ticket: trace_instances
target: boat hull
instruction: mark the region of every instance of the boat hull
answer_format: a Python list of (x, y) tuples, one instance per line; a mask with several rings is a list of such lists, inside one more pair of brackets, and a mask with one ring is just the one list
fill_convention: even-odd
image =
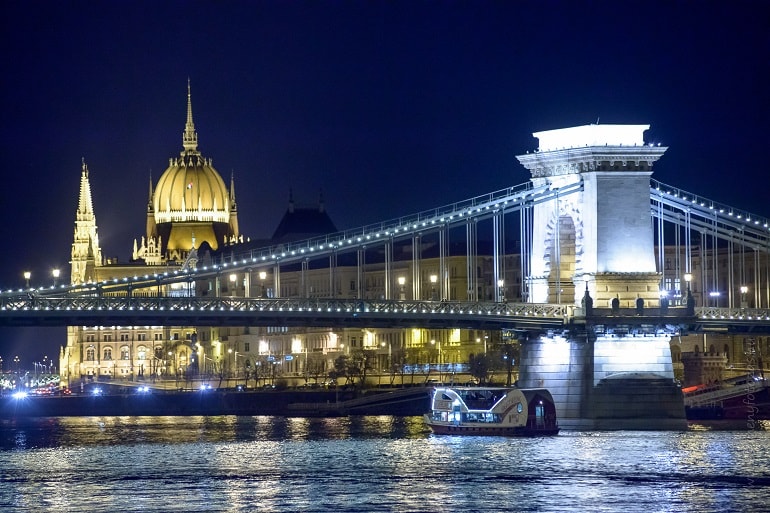
[(484, 425), (462, 425), (448, 424), (432, 422), (426, 418), (426, 424), (434, 434), (441, 435), (470, 436), (498, 436), (521, 437), (552, 436), (559, 434), (559, 428), (544, 428), (540, 429), (523, 426), (506, 426)]

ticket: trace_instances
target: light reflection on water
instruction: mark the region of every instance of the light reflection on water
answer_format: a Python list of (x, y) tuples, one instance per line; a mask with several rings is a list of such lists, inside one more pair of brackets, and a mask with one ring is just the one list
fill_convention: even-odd
[(766, 511), (770, 487), (770, 433), (753, 431), (623, 432), (565, 432), (550, 438), (441, 437), (428, 434), (420, 417), (284, 418), (283, 417), (122, 417), (37, 419), (23, 423), (0, 422), (0, 512), (52, 511), (330, 511), (351, 512), (388, 511), (429, 512), (470, 511)]

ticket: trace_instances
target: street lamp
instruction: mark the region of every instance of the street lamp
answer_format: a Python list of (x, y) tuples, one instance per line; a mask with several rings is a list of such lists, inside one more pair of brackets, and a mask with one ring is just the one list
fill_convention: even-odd
[(431, 274), (429, 277), (431, 285), (431, 300), (435, 301), (436, 299), (436, 285), (438, 277), (436, 274)]
[(400, 287), (400, 300), (405, 300), (405, 286), (406, 278), (403, 276), (399, 276), (398, 279), (398, 283)]
[[(388, 341), (388, 351), (387, 368), (388, 372), (392, 372), (392, 342)], [(381, 347), (385, 348), (385, 341), (381, 342)]]
[(26, 288), (29, 288), (30, 286), (31, 272), (29, 271), (25, 271), (23, 274), (26, 284)]
[(259, 276), (261, 287), (261, 293), (260, 297), (265, 297), (265, 281), (267, 274), (264, 270), (259, 272)]
[(688, 315), (694, 315), (694, 309), (695, 305), (694, 303), (694, 299), (691, 292), (691, 286), (690, 284), (692, 280), (692, 274), (686, 273), (684, 277), (686, 284), (686, 306)]
[(234, 273), (229, 275), (229, 279), (231, 286), (231, 295), (234, 296), (236, 295), (236, 285), (237, 275)]
[(56, 268), (52, 270), (53, 282), (53, 287), (55, 288), (57, 284), (57, 281), (60, 276), (60, 270), (57, 268)]
[(441, 351), (441, 341), (436, 342), (436, 340), (431, 340), (431, 345), (436, 345), (437, 343), (438, 355), (438, 360), (437, 365), (439, 372), (439, 380), (441, 380), (442, 375), (441, 362), (442, 364)]
[(742, 285), (740, 288), (741, 296), (741, 308), (747, 308), (747, 306), (746, 295), (748, 291), (748, 287), (746, 285)]

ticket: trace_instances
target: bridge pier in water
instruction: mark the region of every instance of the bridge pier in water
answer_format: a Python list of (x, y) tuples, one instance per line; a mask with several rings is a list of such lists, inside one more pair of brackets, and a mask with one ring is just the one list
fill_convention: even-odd
[(670, 347), (670, 334), (647, 334), (597, 335), (589, 329), (550, 335), (533, 333), (529, 338), (521, 341), (519, 384), (520, 388), (547, 388), (555, 399), (560, 426), (569, 429), (633, 429), (658, 430), (685, 429), (687, 425), (681, 389), (675, 384)]

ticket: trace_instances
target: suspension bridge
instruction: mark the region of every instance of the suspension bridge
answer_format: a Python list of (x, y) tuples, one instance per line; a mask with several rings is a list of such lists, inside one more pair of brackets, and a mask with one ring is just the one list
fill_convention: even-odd
[[(687, 332), (770, 333), (770, 223), (769, 219), (651, 179), (653, 164), (667, 148), (644, 143), (642, 134), (648, 125), (591, 125), (536, 133), (540, 148), (517, 158), (533, 175), (529, 182), (399, 218), (310, 239), (261, 247), (234, 243), (206, 258), (164, 271), (54, 287), (25, 288), (0, 292), (0, 326), (96, 326), (100, 325), (205, 326), (285, 326), (462, 328), (513, 331), (522, 343), (520, 382), (523, 386), (545, 386), (552, 390), (563, 418), (596, 426), (610, 418), (627, 425), (641, 416), (648, 425), (674, 428), (683, 422), (681, 393), (674, 388), (669, 339)], [(354, 269), (349, 291), (339, 289), (340, 268)], [(618, 394), (634, 394), (634, 410), (618, 403)], [(649, 384), (663, 378), (663, 388)]]

